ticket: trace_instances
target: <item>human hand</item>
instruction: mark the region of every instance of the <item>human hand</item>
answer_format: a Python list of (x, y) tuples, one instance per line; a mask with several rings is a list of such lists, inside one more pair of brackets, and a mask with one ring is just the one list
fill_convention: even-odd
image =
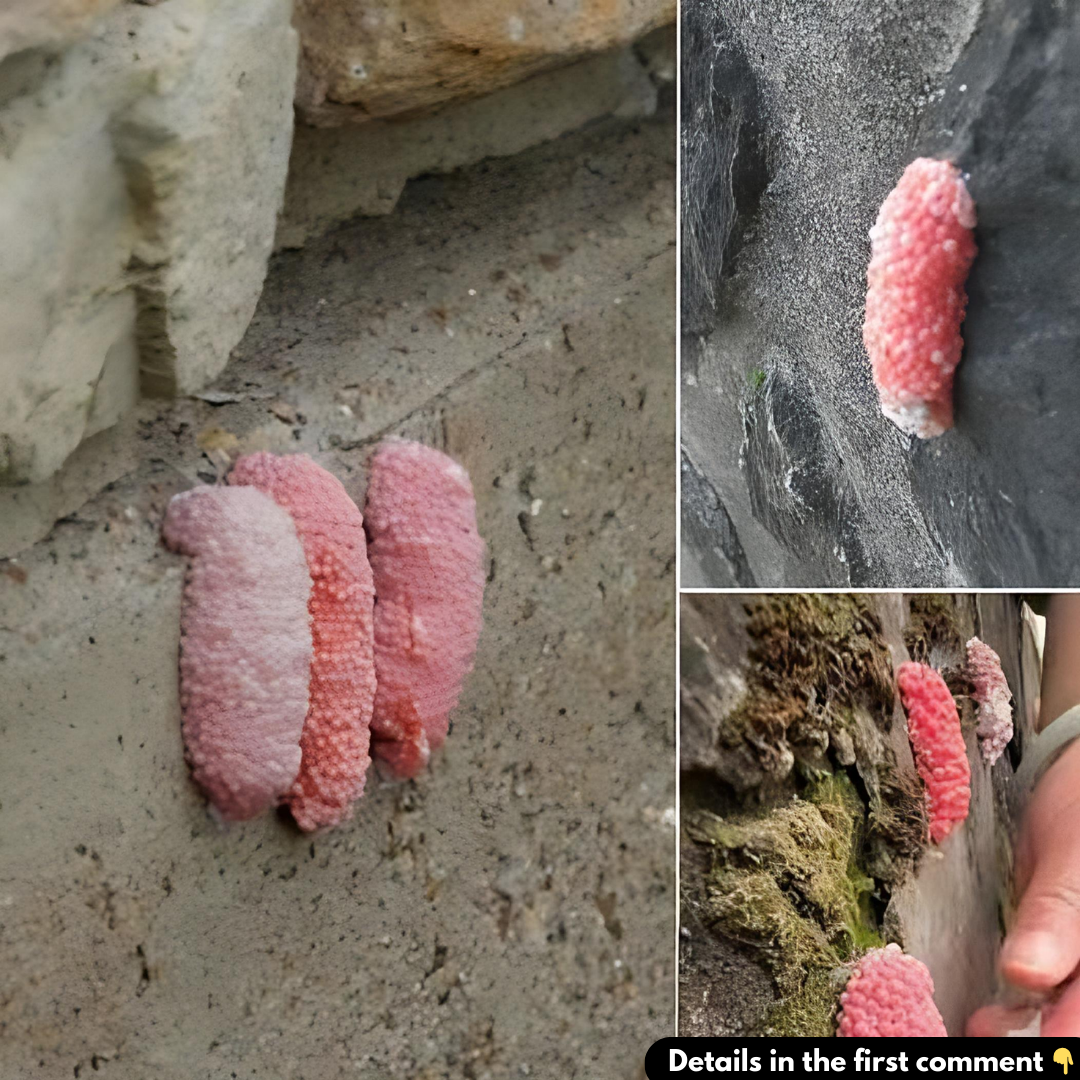
[[(1003, 979), (1011, 986), (1034, 997), (1045, 996), (1050, 1003), (1043, 1006), (1041, 1036), (1059, 1038), (1080, 1035), (1080, 981), (1076, 977), (1080, 961), (1080, 742), (1073, 743), (1040, 779), (1027, 808), (1017, 848), (1017, 886), (1020, 898), (1016, 915), (1002, 948), (999, 965)], [(967, 1036), (1000, 1036), (1026, 1026), (1035, 1010), (994, 1005), (978, 1010), (968, 1021)]]

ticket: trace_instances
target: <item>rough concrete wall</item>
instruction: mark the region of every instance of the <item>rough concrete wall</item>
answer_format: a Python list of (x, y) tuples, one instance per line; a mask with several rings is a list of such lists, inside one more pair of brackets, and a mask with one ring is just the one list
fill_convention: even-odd
[[(793, 598), (729, 594), (684, 596), (681, 645), (682, 899), (680, 1029), (684, 1034), (769, 1035), (828, 1035), (848, 964), (870, 945), (893, 940), (928, 965), (935, 982), (937, 1003), (952, 1036), (960, 1036), (971, 1013), (994, 998), (996, 961), (1011, 882), (1011, 845), (1015, 823), (1008, 819), (1006, 793), (1037, 716), (1041, 660), (1041, 632), (1016, 595), (863, 596), (867, 616), (851, 623), (838, 644), (784, 618), (785, 606), (825, 613), (836, 598)], [(958, 702), (972, 774), (972, 809), (961, 828), (940, 846), (928, 850), (923, 819), (917, 833), (882, 827), (903, 805), (898, 793), (922, 795), (898, 698), (872, 703), (878, 691), (865, 676), (839, 712), (829, 713), (849, 690), (836, 677), (867, 644), (866, 634), (875, 648), (884, 648), (890, 672), (911, 657), (942, 670)], [(850, 906), (855, 928), (829, 925), (827, 849), (801, 872), (782, 875), (794, 902), (769, 927), (771, 938), (745, 922), (726, 891), (751, 843), (766, 866), (792, 838), (805, 846), (804, 825), (823, 769), (850, 782), (860, 801), (854, 841), (835, 902)], [(1009, 749), (992, 768), (984, 764), (975, 734), (976, 720), (964, 671), (966, 641), (976, 634), (999, 653), (1013, 697), (1016, 732)], [(746, 742), (748, 695), (762, 676), (775, 689), (824, 641), (830, 660), (831, 701), (807, 681), (803, 701), (784, 716), (782, 693), (771, 699), (777, 723)], [(784, 627), (790, 627), (792, 668), (783, 673), (769, 650), (784, 639)], [(772, 633), (771, 644), (761, 636), (762, 609)], [(828, 634), (836, 624), (824, 613), (820, 625)], [(852, 904), (853, 885), (862, 903)], [(812, 1021), (824, 1030), (798, 1026)]]
[[(1080, 46), (1080, 10), (1057, 0), (973, 0), (947, 5), (923, 2), (807, 5), (787, 0), (727, 4), (690, 0), (684, 7), (684, 47), (736, 86), (728, 112), (707, 107), (711, 81), (702, 77), (683, 137), (688, 146), (739, 146), (745, 182), (722, 185), (709, 169), (687, 172), (693, 186), (683, 197), (711, 226), (690, 264), (683, 357), (683, 451), (700, 484), (687, 536), (685, 585), (716, 585), (746, 558), (737, 580), (744, 585), (1056, 586), (1078, 583), (1080, 568), (1072, 538), (1078, 392), (1075, 360), (1080, 329), (1080, 279), (1075, 258), (1080, 140), (1080, 77), (1072, 60)], [(881, 416), (861, 339), (869, 227), (907, 162), (920, 154), (954, 158), (971, 177), (969, 186), (978, 206), (980, 253), (970, 278), (965, 354), (956, 378), (956, 429), (927, 443), (906, 438)], [(708, 508), (717, 506), (731, 523), (729, 538), (709, 544)], [(722, 229), (727, 198), (734, 202), (735, 225)]]
[[(411, 184), (393, 215), (355, 222), (276, 258), (247, 337), (207, 398), (141, 403), (106, 436), (122, 469), (43, 538), (0, 566), (0, 955), (0, 1076), (186, 1080), (227, 1076), (469, 1078), (584, 1073), (602, 1080), (634, 1076), (650, 1042), (671, 1032), (673, 993), (673, 498), (674, 122), (667, 116), (646, 122), (610, 121), (514, 158)], [(314, 454), (362, 501), (370, 448), (390, 432), (442, 447), (469, 468), (490, 556), (484, 634), (446, 746), (420, 781), (399, 785), (374, 777), (353, 822), (324, 836), (303, 836), (274, 816), (224, 831), (209, 815), (181, 757), (176, 665), (182, 561), (163, 549), (157, 529), (171, 493), (215, 477), (230, 455), (261, 447)], [(4, 526), (36, 509), (13, 497), (0, 514)]]

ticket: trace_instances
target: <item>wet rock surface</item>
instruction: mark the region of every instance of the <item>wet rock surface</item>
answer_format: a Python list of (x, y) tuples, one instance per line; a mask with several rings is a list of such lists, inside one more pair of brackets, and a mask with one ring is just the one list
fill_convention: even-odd
[[(716, 495), (711, 508), (693, 498), (684, 515), (684, 586), (725, 585), (725, 573), (746, 586), (1066, 586), (1080, 582), (1074, 519), (1079, 436), (1072, 418), (1080, 401), (1080, 265), (1074, 257), (1080, 196), (1080, 12), (1066, 3), (1029, 0), (970, 0), (945, 6), (914, 0), (861, 7), (857, 19), (843, 6), (811, 12), (793, 0), (723, 6), (694, 0), (684, 7), (684, 42), (715, 70), (712, 80), (700, 80), (693, 103), (683, 99), (683, 144), (727, 148), (711, 171), (685, 166), (684, 223), (695, 215), (708, 224), (694, 257), (683, 291), (683, 448), (685, 462)], [(880, 414), (861, 337), (870, 227), (885, 196), (911, 160), (921, 155), (954, 159), (965, 172), (978, 211), (978, 255), (967, 284), (970, 299), (955, 393), (956, 429), (925, 443), (902, 435)], [(721, 511), (731, 524), (718, 540), (708, 517)]]

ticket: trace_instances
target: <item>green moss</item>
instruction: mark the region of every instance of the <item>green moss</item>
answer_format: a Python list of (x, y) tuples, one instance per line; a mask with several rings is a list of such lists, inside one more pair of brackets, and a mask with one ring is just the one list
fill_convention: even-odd
[(717, 876), (708, 892), (713, 914), (721, 923), (726, 934), (756, 952), (772, 974), (778, 998), (765, 1020), (767, 1030), (779, 1024), (787, 1033), (831, 1035), (837, 998), (828, 973), (836, 966), (837, 958), (824, 933), (812, 921), (801, 918), (776, 880), (767, 872), (744, 869), (731, 869)]
[(833, 941), (842, 959), (848, 959), (882, 943), (870, 900), (876, 887), (874, 880), (861, 867), (860, 854), (863, 846), (865, 823), (863, 803), (851, 782), (844, 774), (830, 775), (808, 788), (803, 797), (816, 807), (830, 828), (835, 841), (830, 853), (835, 865), (829, 876), (828, 897), (840, 928)]
[(863, 707), (885, 727), (892, 713), (894, 695), (891, 655), (883, 640), (879, 621), (862, 596), (814, 593), (766, 596), (748, 605), (748, 631), (754, 642), (748, 656), (752, 662), (746, 694), (725, 719), (718, 737), (723, 748), (747, 752), (777, 786), (789, 780), (796, 764), (803, 778), (834, 770), (836, 764), (827, 757), (835, 733), (853, 731), (855, 706)]
[(826, 776), (807, 787), (803, 797), (773, 810), (743, 813), (722, 818), (699, 813), (689, 828), (693, 840), (713, 846), (714, 858), (706, 889), (709, 919), (725, 936), (749, 949), (771, 972), (779, 999), (768, 1019), (768, 1027), (782, 1034), (831, 1035), (836, 999), (833, 972), (846, 961), (882, 942), (869, 901), (875, 884), (858, 865), (865, 819), (862, 801), (849, 780), (843, 774)]
[(769, 1013), (762, 1034), (769, 1037), (809, 1037), (826, 1038), (835, 1035), (835, 1016), (837, 1008), (837, 987), (832, 973), (821, 970), (814, 970), (809, 972), (800, 989), (776, 1005)]
[(795, 992), (803, 984), (802, 971), (807, 965), (818, 967), (828, 963), (835, 956), (826, 936), (813, 922), (800, 918), (779, 882), (769, 872), (732, 866), (716, 873), (706, 891), (712, 917), (720, 923), (728, 937), (764, 954), (781, 994)]
[(914, 861), (926, 848), (928, 832), (928, 818), (925, 793), (914, 777), (906, 776), (890, 765), (883, 763), (877, 769), (878, 789), (872, 796), (869, 811), (868, 847), (871, 867), (876, 876), (884, 880), (891, 880), (896, 871), (895, 862), (896, 856)]
[(750, 386), (755, 392), (761, 389), (766, 381), (767, 376), (765, 371), (759, 368), (755, 368), (750, 372), (749, 379)]
[(891, 706), (894, 694), (891, 655), (882, 638), (880, 622), (864, 597), (850, 594), (780, 594), (766, 597), (750, 607), (748, 629), (756, 643), (750, 655), (771, 679), (766, 681), (797, 679), (802, 686), (815, 685), (832, 689), (844, 703), (864, 699), (869, 706)]

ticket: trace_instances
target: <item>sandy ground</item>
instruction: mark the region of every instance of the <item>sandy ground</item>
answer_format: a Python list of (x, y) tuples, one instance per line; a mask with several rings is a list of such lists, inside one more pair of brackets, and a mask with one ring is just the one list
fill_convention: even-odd
[[(615, 120), (506, 161), (411, 185), (394, 216), (355, 222), (275, 261), (255, 321), (217, 387), (223, 400), (150, 404), (100, 442), (123, 474), (0, 570), (0, 1074), (7, 1078), (396, 1077), (634, 1077), (652, 1040), (671, 1032), (674, 982), (673, 553), (674, 124), (666, 118), (635, 125)], [(256, 447), (310, 452), (362, 500), (366, 458), (384, 432), (420, 438), (453, 453), (471, 472), (490, 558), (485, 629), (449, 742), (425, 777), (404, 785), (373, 776), (356, 819), (328, 835), (306, 836), (277, 816), (223, 830), (209, 815), (181, 757), (176, 665), (182, 562), (159, 545), (161, 511), (172, 493), (216, 476), (227, 454)], [(4, 501), (6, 536), (37, 530), (32, 493)]]

